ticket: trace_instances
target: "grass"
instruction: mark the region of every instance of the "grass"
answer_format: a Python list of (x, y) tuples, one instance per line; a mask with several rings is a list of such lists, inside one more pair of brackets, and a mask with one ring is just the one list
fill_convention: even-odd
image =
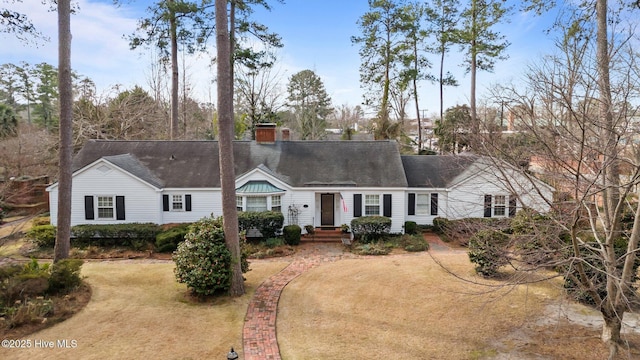
[(173, 263), (126, 263), (114, 261), (87, 263), (83, 264), (83, 274), (93, 289), (92, 300), (83, 310), (72, 318), (52, 327), (28, 336), (22, 339), (54, 341), (67, 339), (77, 341), (77, 347), (68, 349), (0, 349), (0, 359), (31, 359), (35, 358), (62, 359), (74, 358), (81, 359), (132, 359), (155, 358), (162, 353), (162, 358), (186, 359), (224, 358), (232, 345), (241, 355), (242, 347), (242, 328), (248, 302), (257, 286), (268, 277), (287, 265), (282, 262), (263, 262), (252, 266), (253, 270), (245, 274), (247, 294), (237, 299), (227, 297), (199, 303), (188, 296), (184, 285), (176, 283), (173, 273)]
[[(606, 347), (598, 340), (599, 328), (586, 330), (555, 323), (542, 327), (536, 326), (536, 320), (546, 312), (548, 307), (562, 299), (558, 283), (553, 281), (526, 286), (512, 287), (487, 287), (460, 281), (446, 274), (427, 254), (413, 256), (347, 260), (325, 265), (303, 274), (287, 286), (280, 300), (277, 322), (278, 340), (283, 359), (353, 358), (358, 359), (381, 358), (434, 359), (490, 359), (499, 354), (515, 359), (549, 358), (576, 359), (606, 359)], [(464, 276), (491, 285), (499, 284), (476, 278), (466, 254), (437, 255), (447, 267)], [(639, 343), (636, 335), (632, 340)], [(636, 348), (634, 356), (640, 355)]]
[[(590, 360), (606, 358), (607, 349), (599, 340), (599, 328), (578, 327), (561, 322), (541, 324), (538, 320), (552, 307), (563, 301), (557, 281), (543, 282), (528, 286), (506, 287), (481, 286), (461, 281), (447, 274), (425, 253), (342, 260), (320, 266), (302, 274), (286, 287), (279, 302), (277, 322), (278, 341), (283, 359), (373, 358), (444, 359), (488, 359), (507, 354), (500, 358), (531, 359), (537, 358)], [(94, 292), (90, 303), (75, 316), (54, 326), (23, 338), (35, 341), (75, 340), (78, 347), (69, 349), (0, 349), (0, 359), (31, 359), (35, 358), (66, 359), (133, 359), (152, 358), (183, 359), (224, 358), (232, 345), (242, 358), (242, 328), (248, 302), (260, 283), (286, 266), (288, 262), (276, 260), (252, 261), (252, 271), (245, 273), (247, 294), (239, 298), (224, 297), (208, 302), (198, 302), (188, 296), (185, 286), (175, 283), (172, 262), (126, 261), (86, 262), (82, 272)], [(448, 268), (465, 277), (489, 285), (499, 285), (498, 281), (486, 281), (476, 277), (466, 253), (436, 254)], [(639, 357), (639, 336), (628, 336), (630, 358)]]

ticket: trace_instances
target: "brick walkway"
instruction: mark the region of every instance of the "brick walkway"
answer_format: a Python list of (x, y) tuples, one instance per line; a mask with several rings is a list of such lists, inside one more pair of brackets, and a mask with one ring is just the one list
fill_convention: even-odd
[(248, 307), (243, 330), (244, 360), (281, 359), (276, 334), (276, 325), (277, 305), (281, 293), (287, 284), (304, 272), (321, 264), (347, 258), (355, 258), (353, 254), (343, 251), (342, 244), (304, 244), (293, 257), (293, 261), (284, 269), (261, 284), (257, 289)]
[[(301, 245), (296, 254), (292, 256), (292, 261), (287, 267), (264, 282), (257, 288), (253, 298), (249, 304), (243, 329), (243, 344), (244, 360), (281, 359), (277, 342), (276, 325), (277, 307), (280, 295), (288, 283), (306, 271), (324, 263), (336, 261), (340, 259), (362, 257), (344, 251), (341, 243), (324, 244), (313, 243)], [(425, 237), (429, 242), (433, 251), (446, 251), (451, 249), (435, 235), (427, 236), (425, 233)]]

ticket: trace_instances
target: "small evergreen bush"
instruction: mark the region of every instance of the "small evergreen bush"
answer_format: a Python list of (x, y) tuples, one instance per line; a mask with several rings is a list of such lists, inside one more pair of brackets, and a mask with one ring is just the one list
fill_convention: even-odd
[(416, 222), (412, 221), (406, 221), (404, 225), (405, 233), (406, 234), (411, 234), (409, 235), (417, 234), (418, 232), (418, 226)]
[(354, 218), (351, 222), (351, 228), (354, 235), (357, 240), (363, 243), (369, 243), (377, 241), (390, 234), (391, 224), (391, 219), (383, 216), (365, 216), (363, 217)]
[[(183, 242), (179, 244), (177, 249), (174, 253), (173, 259), (176, 264), (174, 271), (178, 282), (185, 283), (194, 294), (201, 296), (206, 296), (228, 291), (231, 283), (231, 274), (232, 260), (231, 255), (226, 246), (221, 218), (205, 218), (193, 224)], [(242, 262), (243, 273), (248, 271), (248, 264), (243, 255)]]
[(272, 249), (285, 244), (281, 238), (268, 238), (263, 242), (266, 247)]
[(178, 246), (184, 239), (189, 230), (190, 224), (183, 224), (171, 228), (156, 235), (155, 244), (158, 252), (172, 252), (176, 250)]
[(56, 294), (67, 292), (72, 290), (80, 286), (82, 279), (80, 273), (83, 261), (78, 259), (64, 259), (53, 264), (50, 268), (50, 273), (47, 292), (49, 293)]
[(447, 231), (450, 225), (450, 220), (440, 217), (435, 217), (432, 222), (433, 224), (432, 229), (436, 234), (440, 235), (444, 235)]
[(284, 243), (288, 245), (299, 245), (301, 240), (301, 227), (297, 225), (288, 225), (283, 228), (283, 233)]
[(56, 234), (56, 227), (52, 225), (38, 225), (32, 227), (26, 232), (25, 236), (40, 248), (53, 248), (55, 244)]
[(403, 234), (400, 239), (399, 244), (405, 251), (412, 252), (416, 252), (425, 251), (429, 250), (429, 243), (425, 240), (423, 236), (419, 234), (410, 235), (408, 234)]
[(264, 211), (262, 212), (239, 212), (238, 215), (239, 230), (241, 231), (248, 232), (253, 229), (259, 230), (263, 238), (274, 238), (282, 228), (284, 223), (284, 216), (281, 212), (273, 211)]
[(475, 264), (475, 271), (485, 277), (491, 277), (496, 275), (499, 268), (509, 263), (507, 248), (509, 240), (508, 236), (500, 231), (490, 230), (481, 230), (470, 238), (469, 243), (469, 248), (468, 255), (471, 262)]

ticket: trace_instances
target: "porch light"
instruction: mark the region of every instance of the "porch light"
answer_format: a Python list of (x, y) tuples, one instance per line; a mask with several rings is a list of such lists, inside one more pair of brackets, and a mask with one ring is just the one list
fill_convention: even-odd
[(227, 359), (230, 360), (235, 360), (239, 358), (238, 354), (234, 351), (233, 346), (230, 351), (227, 355)]

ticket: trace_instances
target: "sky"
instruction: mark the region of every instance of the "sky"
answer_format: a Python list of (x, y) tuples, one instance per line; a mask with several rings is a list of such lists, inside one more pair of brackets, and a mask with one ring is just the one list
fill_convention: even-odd
[[(286, 91), (286, 83), (293, 74), (306, 69), (313, 70), (322, 80), (334, 106), (361, 104), (363, 91), (360, 86), (358, 45), (352, 45), (351, 37), (361, 34), (356, 21), (368, 10), (368, 0), (285, 0), (284, 4), (271, 0), (272, 11), (256, 11), (255, 19), (282, 37), (284, 47), (278, 50), (276, 69), (282, 76), (282, 92)], [(130, 50), (126, 37), (135, 32), (138, 19), (142, 18), (151, 0), (124, 0), (121, 6), (115, 7), (112, 0), (76, 0), (80, 7), (71, 19), (72, 35), (72, 67), (74, 71), (93, 80), (96, 84), (99, 95), (107, 96), (118, 85), (119, 89), (130, 88), (137, 84), (146, 88), (151, 71), (152, 56), (146, 51)], [(516, 13), (510, 17), (510, 23), (497, 28), (511, 44), (507, 50), (508, 59), (497, 63), (493, 73), (480, 72), (478, 78), (478, 98), (493, 84), (517, 81), (525, 67), (552, 47), (553, 41), (543, 32), (548, 26), (548, 20), (528, 14)], [(10, 34), (0, 33), (0, 41), (3, 45), (0, 54), (0, 64), (27, 62), (33, 64), (44, 62), (57, 66), (57, 15), (37, 0), (24, 0), (15, 4), (10, 0), (0, 0), (0, 5), (27, 15), (39, 31), (50, 38), (49, 42), (40, 41), (36, 44), (20, 42)], [(210, 68), (211, 55), (200, 54), (187, 57), (187, 76), (195, 98), (208, 102), (215, 102), (215, 75)], [(458, 48), (454, 48), (444, 64), (458, 79), (460, 86), (445, 89), (445, 108), (469, 102), (469, 78), (462, 66), (462, 55)], [(424, 114), (437, 114), (439, 107), (438, 87), (423, 81), (419, 88), (420, 107)]]

